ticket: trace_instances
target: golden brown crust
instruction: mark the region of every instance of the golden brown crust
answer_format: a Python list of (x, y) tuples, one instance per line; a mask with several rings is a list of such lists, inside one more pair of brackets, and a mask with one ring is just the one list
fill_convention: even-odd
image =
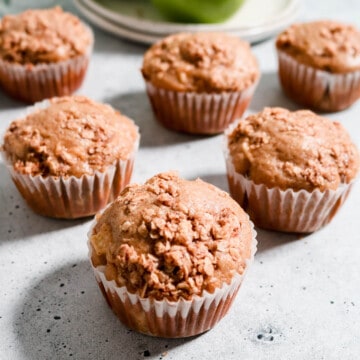
[(259, 70), (257, 62), (251, 51), (249, 44), (235, 37), (222, 33), (181, 33), (169, 36), (155, 44), (145, 53), (142, 70), (143, 77), (155, 86), (173, 91), (210, 92), (237, 91), (244, 90), (256, 82), (259, 77)]
[(277, 187), (283, 190), (290, 188), (296, 191), (302, 189), (310, 191), (317, 189), (323, 191), (327, 189), (335, 189), (343, 183), (350, 183), (356, 176), (359, 169), (359, 152), (349, 135), (340, 123), (319, 116), (307, 110), (302, 110), (293, 112), (280, 108), (265, 108), (262, 112), (252, 115), (241, 121), (229, 135), (228, 140), (230, 154), (236, 171), (246, 176), (257, 184), (263, 184), (270, 188)]
[(65, 12), (59, 7), (48, 9), (28, 10), (17, 15), (7, 15), (2, 18), (0, 22), (0, 58), (9, 62), (23, 64), (30, 64), (49, 63), (63, 61), (86, 53), (91, 46), (93, 40), (91, 33), (77, 17), (69, 13)]
[(73, 96), (55, 98), (51, 99), (48, 106), (43, 109), (37, 109), (24, 118), (13, 121), (10, 125), (5, 135), (3, 149), (8, 159), (13, 165), (15, 170), (23, 174), (49, 176), (73, 176), (80, 177), (84, 174), (92, 175), (96, 170), (103, 171), (110, 165), (121, 159), (127, 159), (133, 153), (135, 144), (139, 136), (136, 127), (131, 120), (121, 114), (108, 105), (97, 103), (83, 96)]
[(335, 73), (345, 73), (360, 70), (360, 31), (350, 25), (341, 23), (334, 21), (317, 21), (313, 22), (295, 24), (291, 26), (278, 36), (276, 43), (277, 49), (286, 53), (301, 63), (319, 69)]
[(190, 299), (194, 295), (201, 295), (204, 290), (212, 293), (216, 287), (221, 287), (224, 282), (229, 283), (236, 273), (242, 274), (251, 255), (252, 239), (252, 230), (247, 216), (237, 203), (226, 193), (200, 180), (188, 181), (181, 179), (174, 173), (164, 173), (153, 177), (143, 185), (132, 185), (127, 187), (113, 204), (108, 207), (98, 218), (89, 241), (93, 250), (93, 266), (106, 265), (105, 274), (109, 280), (115, 280), (119, 286), (126, 286), (130, 292), (137, 292), (140, 296), (175, 301), (181, 298)]

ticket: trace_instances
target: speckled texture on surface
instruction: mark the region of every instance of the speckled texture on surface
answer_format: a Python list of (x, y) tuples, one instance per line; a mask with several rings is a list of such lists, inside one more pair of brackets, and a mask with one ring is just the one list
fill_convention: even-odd
[[(360, 224), (359, 220), (360, 198), (360, 183), (356, 185), (347, 202), (329, 225), (316, 233), (301, 237), (258, 230), (259, 249), (252, 267), (229, 314), (213, 330), (194, 338), (173, 340), (152, 338), (129, 331), (117, 319), (106, 305), (93, 277), (87, 257), (86, 236), (91, 219), (71, 221), (58, 221), (37, 216), (29, 210), (12, 183), (4, 165), (0, 162), (0, 359), (28, 360), (57, 359), (160, 359), (167, 360), (190, 359), (357, 359), (360, 355)], [(199, 176), (227, 191), (221, 136), (205, 137), (188, 136), (167, 131), (155, 122), (146, 95), (140, 69), (145, 47), (118, 39), (96, 30), (95, 52), (84, 85), (78, 92), (99, 101), (109, 102), (136, 121), (142, 134), (141, 147), (135, 164), (133, 180), (142, 182), (157, 172), (177, 169), (183, 177), (191, 179)], [(258, 88), (248, 112), (258, 112), (265, 106), (283, 106), (293, 110), (299, 108), (283, 96), (277, 78), (274, 39), (253, 46), (263, 74)], [(351, 22), (360, 27), (360, 2), (356, 0), (339, 1), (335, 0), (309, 1), (304, 2), (303, 19), (330, 18)], [(338, 119), (350, 132), (355, 143), (360, 147), (360, 101), (348, 110), (328, 116), (333, 119)], [(4, 132), (9, 123), (24, 111), (24, 106), (0, 94), (0, 135)]]

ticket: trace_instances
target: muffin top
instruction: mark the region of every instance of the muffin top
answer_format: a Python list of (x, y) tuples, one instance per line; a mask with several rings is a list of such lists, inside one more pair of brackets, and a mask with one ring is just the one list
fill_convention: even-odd
[(93, 39), (91, 31), (75, 16), (69, 13), (65, 12), (59, 7), (55, 7), (50, 9), (44, 9), (28, 10), (16, 15), (6, 15), (0, 21), (0, 58), (6, 61), (21, 64), (34, 64), (58, 62), (84, 54), (88, 51), (92, 43)]
[(333, 21), (315, 21), (317, 22), (301, 23), (292, 25), (278, 36), (276, 43), (277, 48), (286, 53), (301, 63), (319, 69), (335, 73), (344, 73), (354, 71), (360, 69), (360, 31), (353, 26)]
[(142, 73), (145, 79), (157, 87), (177, 91), (186, 91), (202, 93), (234, 91), (240, 91), (247, 88), (256, 82), (259, 77), (259, 70), (257, 62), (251, 51), (249, 44), (235, 37), (222, 33), (180, 33), (167, 37), (153, 45), (144, 55)]
[(191, 299), (193, 295), (201, 295), (204, 290), (212, 293), (225, 283), (230, 283), (235, 273), (242, 274), (246, 266), (246, 260), (250, 258), (253, 242), (251, 225), (247, 215), (229, 195), (214, 186), (200, 180), (191, 181), (183, 180), (176, 173), (170, 172), (156, 175), (150, 179), (143, 185), (131, 185), (124, 189), (120, 196), (99, 216), (90, 236), (90, 243), (92, 250), (92, 261), (94, 266), (106, 265), (105, 274), (108, 280), (115, 280), (119, 286), (126, 286), (127, 290), (143, 297), (150, 297), (160, 300), (165, 298), (172, 302), (181, 298)]
[(96, 170), (103, 171), (110, 165), (114, 164), (118, 159), (126, 159), (133, 153), (135, 145), (139, 137), (137, 128), (132, 121), (108, 105), (98, 103), (81, 96), (53, 98), (47, 102), (45, 108), (37, 108), (24, 118), (13, 121), (5, 133), (3, 149), (7, 158), (13, 165), (15, 170), (23, 174), (49, 176), (73, 176), (80, 177), (84, 174), (92, 175)]
[(236, 172), (242, 174), (258, 184), (263, 184), (270, 188), (277, 187), (283, 190), (290, 188), (296, 191), (302, 189), (310, 191), (317, 189), (321, 191), (328, 189), (337, 189), (340, 184), (351, 182), (357, 175), (359, 168), (359, 153), (357, 147), (353, 144), (349, 135), (343, 126), (339, 123), (317, 115), (307, 110), (301, 110), (293, 112), (280, 108), (266, 108), (261, 112), (250, 116), (239, 122), (235, 129), (228, 134), (228, 147)]

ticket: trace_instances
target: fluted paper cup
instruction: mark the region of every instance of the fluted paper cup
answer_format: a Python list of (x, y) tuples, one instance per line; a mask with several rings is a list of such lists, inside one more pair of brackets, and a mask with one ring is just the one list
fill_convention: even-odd
[(245, 112), (251, 100), (257, 84), (257, 82), (245, 90), (236, 92), (225, 92), (212, 94), (208, 93), (182, 92), (168, 90), (154, 86), (150, 82), (146, 82), (147, 93), (150, 100), (153, 111), (158, 121), (165, 127), (172, 130), (194, 134), (215, 134), (223, 132), (226, 127)]
[(91, 43), (85, 54), (63, 61), (46, 64), (42, 63), (34, 65), (13, 63), (0, 59), (0, 85), (7, 94), (16, 99), (29, 103), (33, 103), (50, 97), (69, 95), (76, 91), (81, 85), (85, 76), (93, 46), (93, 34), (90, 28), (86, 27), (91, 37)]
[(321, 191), (317, 190), (310, 192), (306, 190), (295, 191), (291, 189), (283, 190), (277, 187), (269, 188), (262, 184), (256, 184), (252, 181), (236, 171), (230, 155), (226, 153), (226, 165), (230, 194), (243, 208), (249, 215), (256, 226), (266, 229), (288, 232), (305, 233), (314, 232), (330, 222), (346, 199), (352, 187), (353, 183), (345, 184), (341, 184), (338, 189)]
[(285, 93), (289, 98), (302, 105), (309, 108), (326, 112), (332, 112), (342, 110), (350, 106), (360, 98), (360, 70), (342, 74), (337, 74), (328, 72), (305, 65), (298, 62), (283, 51), (277, 50), (278, 55), (279, 73), (280, 82)]
[[(114, 280), (107, 280), (105, 273), (105, 265), (95, 266), (92, 256), (92, 249), (89, 239), (88, 243), (89, 249), (89, 255), (96, 280), (108, 304), (123, 324), (129, 328), (142, 333), (153, 336), (169, 338), (190, 337), (204, 332), (215, 326), (227, 313), (236, 296), (241, 285), (247, 270), (253, 261), (257, 243), (256, 238), (256, 233), (251, 222), (253, 236), (251, 254), (250, 258), (246, 260), (246, 267), (243, 274), (236, 274), (233, 278), (230, 284), (224, 283), (222, 287), (215, 290), (214, 293), (205, 292), (200, 296), (194, 296), (192, 300), (181, 299), (177, 301), (173, 302), (166, 300), (159, 301), (149, 297), (147, 298), (142, 297), (138, 294), (130, 293), (125, 286), (119, 287)], [(90, 240), (91, 232), (96, 222), (96, 219), (88, 235)]]
[(12, 165), (8, 162), (8, 168), (12, 178), (17, 188), (31, 209), (40, 215), (57, 218), (72, 219), (94, 215), (117, 197), (121, 191), (130, 181), (133, 168), (136, 147), (131, 156), (125, 160), (120, 160), (110, 166), (103, 172), (97, 171), (92, 175), (84, 175), (79, 178), (74, 176), (66, 177), (57, 177), (37, 175), (33, 176), (20, 173), (14, 169)]

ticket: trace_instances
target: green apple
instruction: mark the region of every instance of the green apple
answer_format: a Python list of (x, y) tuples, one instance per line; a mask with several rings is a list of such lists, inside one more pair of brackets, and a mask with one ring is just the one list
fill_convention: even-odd
[(169, 19), (173, 21), (191, 23), (215, 23), (224, 21), (232, 15), (243, 4), (244, 0), (151, 0), (154, 6)]

